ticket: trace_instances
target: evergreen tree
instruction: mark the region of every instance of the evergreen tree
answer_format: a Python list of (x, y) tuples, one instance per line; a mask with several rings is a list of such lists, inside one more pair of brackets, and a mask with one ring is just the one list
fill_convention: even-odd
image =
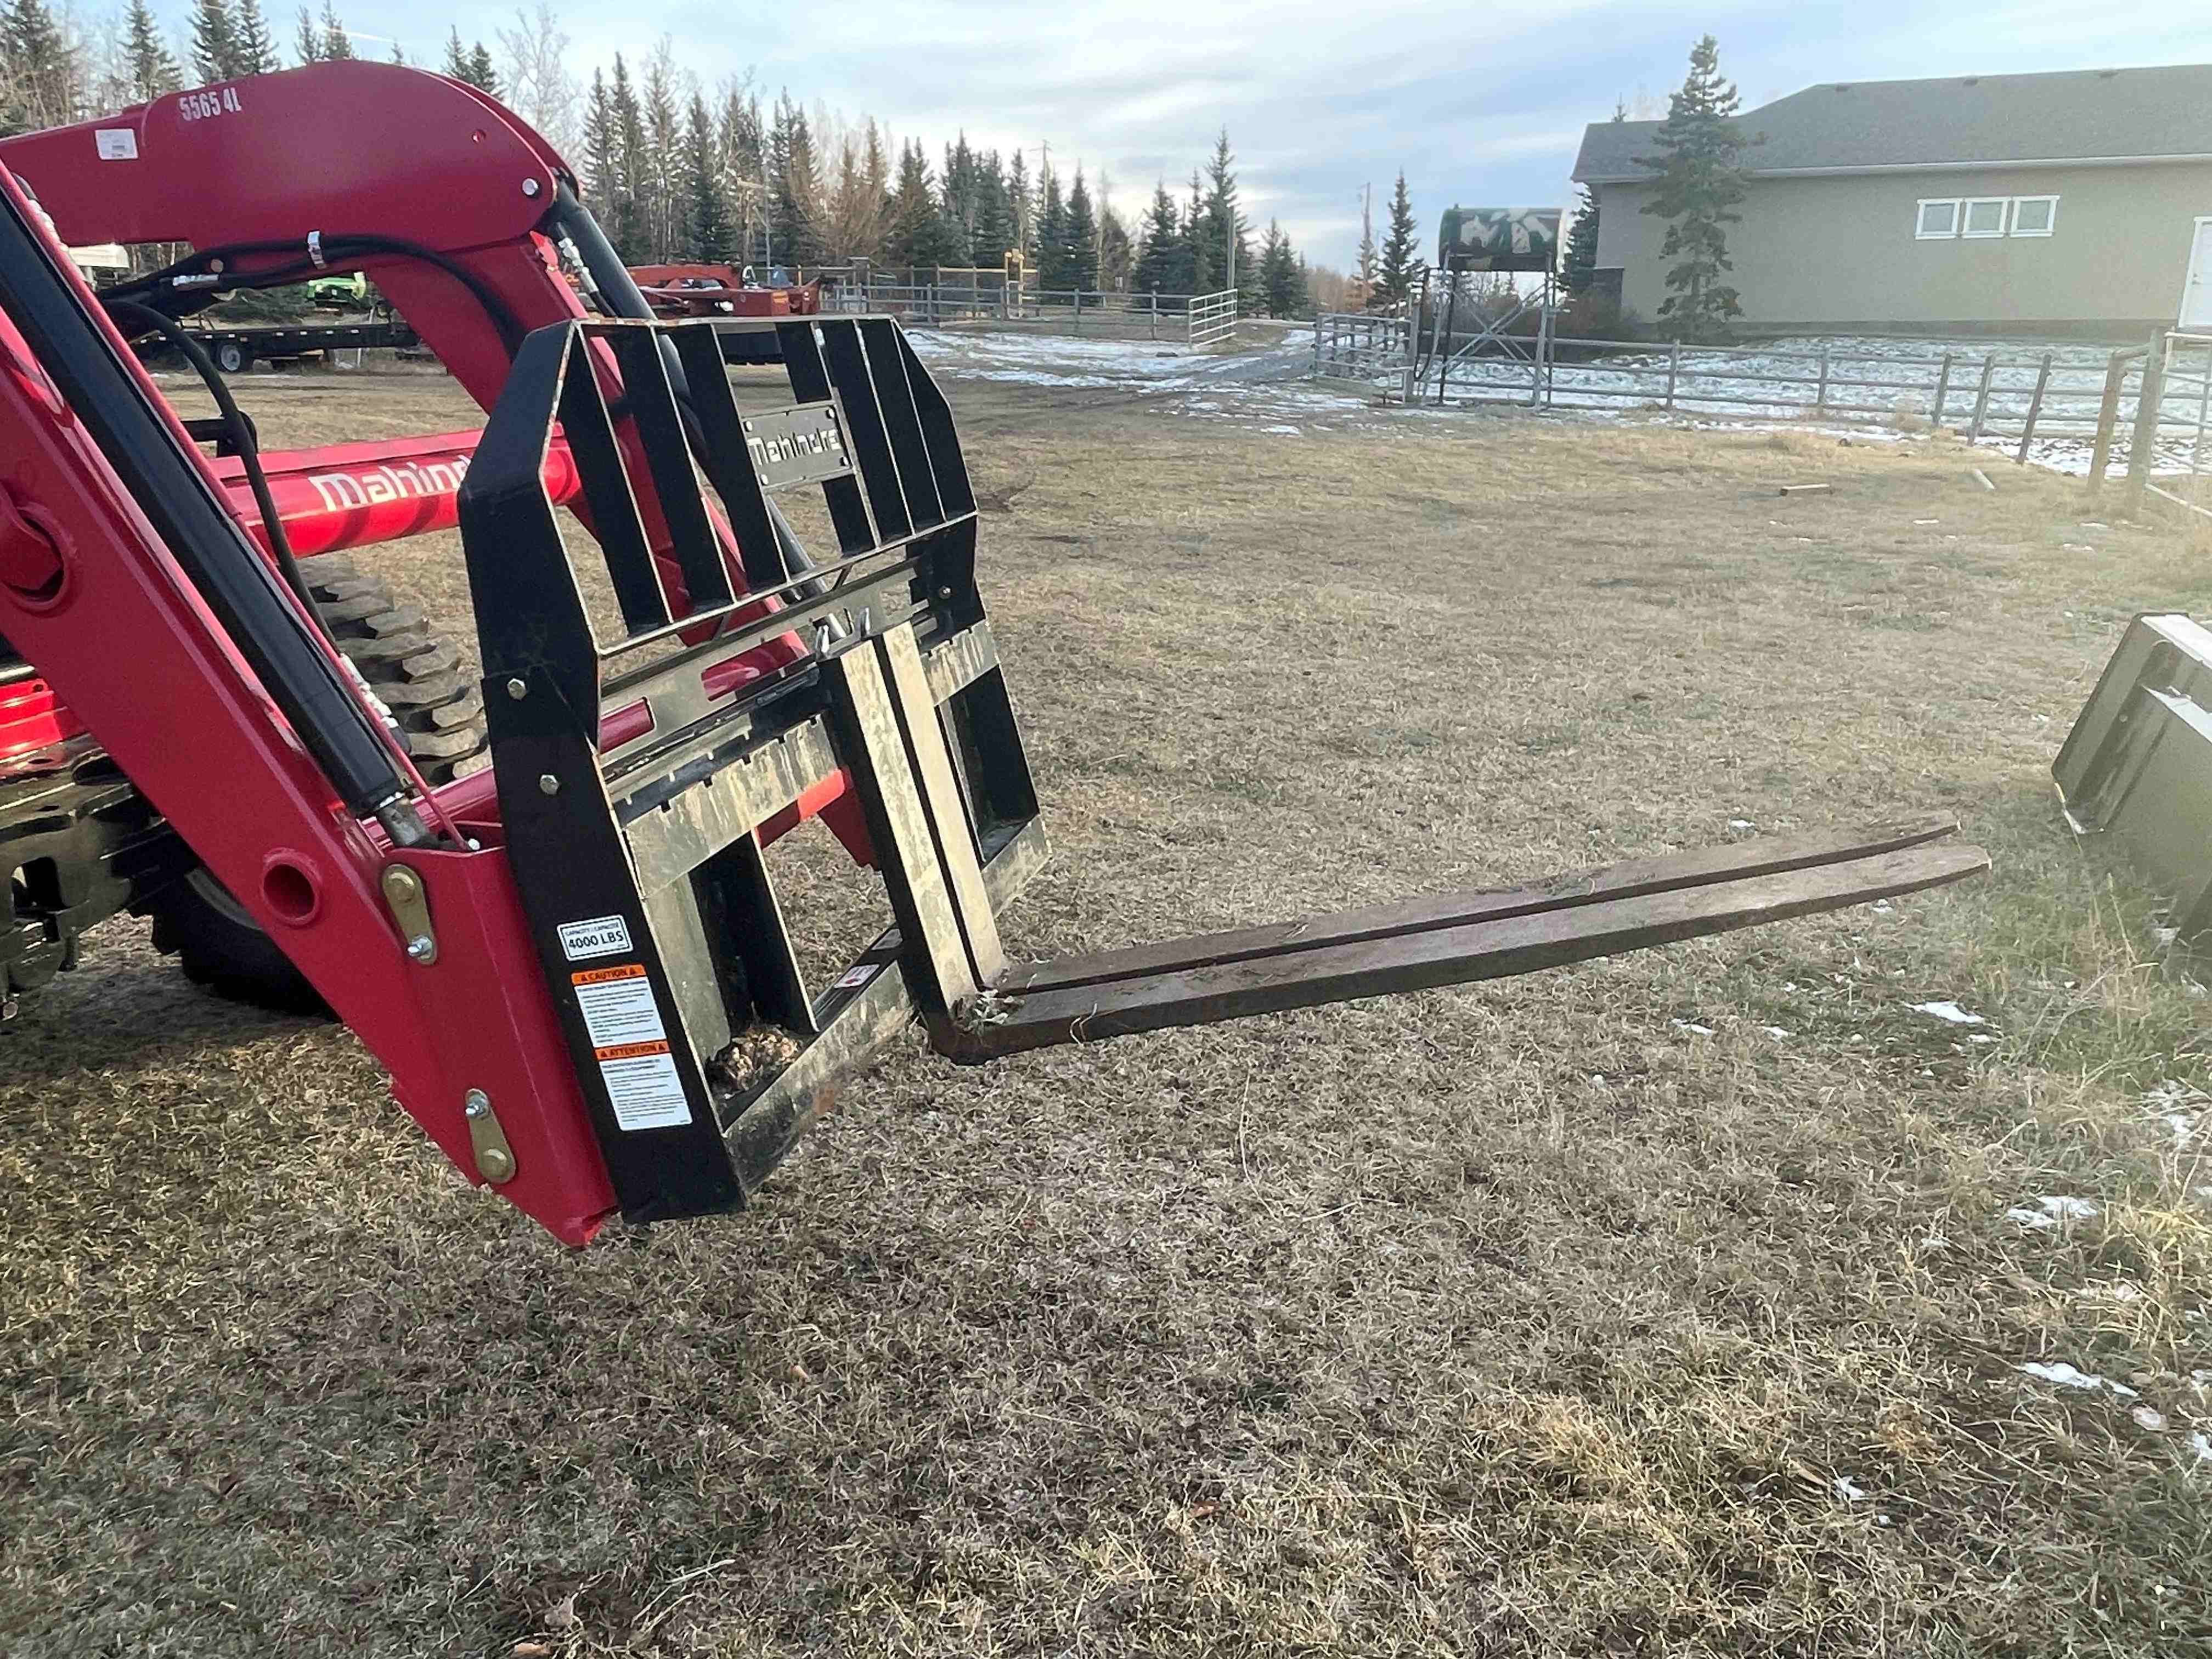
[(1022, 255), (1025, 264), (1033, 264), (1035, 246), (1035, 208), (1034, 193), (1023, 151), (1015, 149), (1007, 173), (1008, 204), (1014, 229), (1011, 248)]
[(323, 56), (325, 60), (350, 60), (356, 57), (349, 36), (335, 9), (334, 0), (325, 0), (322, 15), (322, 35)]
[(684, 124), (677, 106), (672, 42), (665, 36), (649, 61), (643, 82), (641, 112), (644, 139), (635, 184), (646, 212), (647, 244), (653, 259), (672, 259), (685, 240), (688, 204), (683, 170)]
[(1209, 237), (1203, 189), (1198, 171), (1194, 168), (1190, 179), (1191, 196), (1182, 222), (1180, 241), (1182, 291), (1194, 295), (1217, 291), (1217, 278), (1222, 269), (1218, 253)]
[(1067, 239), (1067, 216), (1056, 173), (1048, 164), (1042, 171), (1033, 232), (1037, 284), (1041, 290), (1065, 290), (1073, 287), (1070, 253)]
[(1098, 289), (1099, 249), (1099, 226), (1082, 167), (1079, 163), (1067, 202), (1065, 229), (1069, 286), (1079, 291), (1095, 291)]
[(1261, 300), (1271, 317), (1290, 317), (1306, 310), (1308, 303), (1304, 263), (1295, 256), (1290, 242), (1277, 222), (1271, 221), (1263, 241), (1260, 259)]
[(1249, 225), (1241, 215), (1237, 179), (1231, 166), (1234, 159), (1225, 128), (1219, 132), (1215, 154), (1208, 163), (1204, 238), (1211, 250), (1212, 269), (1220, 273), (1220, 287), (1234, 284), (1240, 295), (1240, 310), (1257, 307), (1260, 294), (1260, 274), (1249, 246)]
[(1166, 190), (1164, 179), (1157, 182), (1155, 193), (1140, 230), (1142, 246), (1134, 270), (1132, 285), (1138, 290), (1161, 293), (1178, 292), (1182, 264), (1179, 214), (1174, 199)]
[(1405, 176), (1402, 171), (1398, 175), (1389, 211), (1389, 225), (1382, 252), (1376, 279), (1376, 294), (1395, 303), (1407, 301), (1424, 266), (1417, 252), (1417, 224), (1408, 195)]
[(35, 130), (65, 124), (77, 116), (79, 67), (67, 36), (44, 0), (14, 0), (0, 9), (0, 118), (7, 128)]
[(734, 253), (732, 229), (723, 187), (716, 133), (703, 97), (695, 90), (689, 106), (685, 155), (689, 177), (688, 228), (689, 253), (693, 259), (706, 263), (729, 263)]
[(885, 240), (884, 258), (890, 267), (908, 269), (915, 283), (927, 283), (933, 278), (926, 274), (948, 263), (953, 239), (930, 173), (926, 154), (918, 142), (910, 141), (902, 147), (898, 178), (889, 204), (890, 228)]
[(619, 135), (611, 100), (603, 72), (595, 67), (586, 105), (584, 137), (585, 189), (597, 207), (603, 226), (612, 224), (620, 186)]
[(1735, 209), (1745, 196), (1744, 173), (1738, 161), (1745, 142), (1735, 118), (1741, 104), (1735, 88), (1718, 73), (1717, 40), (1708, 33), (1692, 48), (1690, 70), (1680, 89), (1671, 96), (1668, 117), (1651, 138), (1656, 155), (1637, 160), (1655, 174), (1656, 187), (1642, 210), (1668, 221), (1660, 257), (1674, 261), (1664, 278), (1670, 293), (1656, 313), (1669, 333), (1678, 339), (1707, 340), (1723, 337), (1729, 320), (1741, 313), (1738, 292), (1721, 279), (1733, 266), (1727, 254), (1724, 226), (1741, 220)]
[(483, 41), (479, 40), (474, 45), (471, 54), (468, 82), (495, 98), (503, 97), (499, 75), (492, 56)]
[(1571, 295), (1580, 295), (1587, 291), (1593, 282), (1596, 264), (1599, 227), (1599, 210), (1594, 193), (1589, 185), (1583, 185), (1574, 222), (1567, 235), (1563, 260), (1563, 283)]
[(441, 72), (450, 78), (467, 82), (471, 65), (471, 56), (459, 34), (457, 25), (449, 26), (449, 34)]
[(258, 0), (239, 0), (234, 33), (234, 65), (230, 76), (236, 77), (272, 73), (282, 64)]
[(321, 61), (324, 57), (324, 33), (309, 9), (303, 5), (298, 9), (295, 50), (301, 64)]
[(409, 61), (402, 46), (396, 41), (392, 44), (389, 60), (392, 64), (404, 66)]
[(240, 74), (236, 23), (227, 0), (198, 0), (192, 21), (192, 68), (202, 85), (231, 79)]
[(819, 264), (823, 255), (818, 227), (820, 189), (810, 126), (804, 111), (786, 92), (780, 97), (769, 138), (770, 209), (775, 239), (775, 263), (787, 266)]
[(606, 228), (610, 240), (627, 263), (642, 262), (648, 255), (647, 227), (640, 189), (646, 172), (645, 137), (637, 97), (623, 58), (617, 52), (606, 95), (612, 140), (614, 189), (610, 197), (611, 218)]
[(979, 157), (975, 225), (971, 240), (971, 258), (976, 267), (1003, 270), (1008, 251), (1014, 244), (1014, 228), (1008, 185), (999, 154), (994, 150)]
[(141, 103), (182, 88), (181, 72), (145, 0), (131, 0), (126, 16), (124, 58), (128, 86), (127, 95), (133, 103)]

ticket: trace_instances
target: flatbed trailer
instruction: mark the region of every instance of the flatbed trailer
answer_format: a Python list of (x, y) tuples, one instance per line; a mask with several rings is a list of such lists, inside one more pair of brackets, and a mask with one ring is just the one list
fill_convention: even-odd
[[(281, 361), (337, 350), (413, 347), (420, 343), (416, 331), (397, 318), (381, 321), (287, 325), (201, 325), (187, 327), (186, 332), (205, 349), (220, 370), (228, 375), (245, 373), (255, 361)], [(145, 341), (141, 355), (155, 356), (169, 349), (156, 337)]]

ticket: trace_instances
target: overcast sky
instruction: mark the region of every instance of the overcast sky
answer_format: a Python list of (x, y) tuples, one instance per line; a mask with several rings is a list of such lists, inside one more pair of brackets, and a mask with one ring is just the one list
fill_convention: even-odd
[[(750, 70), (770, 94), (779, 88), (927, 140), (933, 155), (961, 128), (981, 147), (1050, 149), (1055, 167), (1110, 172), (1117, 204), (1133, 220), (1158, 176), (1184, 181), (1225, 124), (1237, 154), (1247, 210), (1260, 225), (1276, 216), (1313, 260), (1344, 267), (1357, 245), (1361, 186), (1373, 183), (1378, 228), (1392, 179), (1404, 169), (1426, 244), (1445, 205), (1564, 205), (1581, 127), (1644, 94), (1660, 114), (1698, 34), (1711, 30), (1749, 106), (1819, 81), (1884, 79), (2212, 61), (2212, 8), (2200, 0), (2020, 0), (2016, 3), (1729, 0), (1691, 8), (1594, 0), (1522, 0), (1503, 8), (1413, 0), (1063, 0), (1042, 4), (965, 0), (808, 0), (808, 3), (731, 5), (727, 0), (636, 0), (587, 9), (559, 1), (577, 65), (646, 53), (665, 32), (706, 83)], [(420, 0), (339, 3), (358, 31), (398, 36), (418, 59), (436, 51), (449, 21), (489, 41), (513, 3), (431, 9)], [(288, 0), (263, 0), (289, 36)]]

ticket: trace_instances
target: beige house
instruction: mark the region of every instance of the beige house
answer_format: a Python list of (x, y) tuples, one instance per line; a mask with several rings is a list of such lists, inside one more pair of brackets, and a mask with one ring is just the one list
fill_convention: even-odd
[[(2212, 329), (2212, 64), (2142, 69), (1817, 85), (1741, 115), (1748, 191), (1726, 237), (1747, 326), (1759, 329), (2137, 337), (2157, 326)], [(1604, 122), (1588, 127), (1573, 174), (1599, 204), (1599, 280), (1649, 322), (1665, 300), (1664, 220), (1640, 211), (1651, 197), (1650, 171), (1638, 165), (1661, 123)]]

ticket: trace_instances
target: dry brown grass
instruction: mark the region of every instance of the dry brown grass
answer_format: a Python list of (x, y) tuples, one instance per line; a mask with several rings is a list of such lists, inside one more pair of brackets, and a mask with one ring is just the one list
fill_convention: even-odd
[[(10, 1653), (566, 1653), (2181, 1655), (2212, 1642), (2212, 1470), (2190, 1443), (2210, 1422), (2206, 1167), (2140, 1097), (2165, 1079), (2203, 1084), (2202, 991), (2156, 958), (2148, 899), (2063, 832), (2045, 769), (2127, 613), (2206, 602), (2204, 566), (2160, 532), (2088, 530), (2072, 486), (2007, 468), (1982, 492), (1961, 450), (1495, 420), (1377, 427), (1291, 442), (1068, 396), (959, 391), (982, 486), (1028, 485), (985, 529), (989, 591), (1058, 850), (1008, 931), (1036, 954), (1577, 866), (1616, 855), (1945, 805), (1994, 854), (1996, 874), (1961, 890), (1519, 981), (1121, 1042), (962, 1073), (908, 1047), (852, 1091), (750, 1214), (569, 1255), (444, 1169), (342, 1031), (237, 1012), (190, 990), (122, 926), (0, 1036), (5, 1426), (0, 1644)], [(447, 423), (439, 390), (289, 389), (256, 400), (280, 439)], [(459, 598), (450, 548), (382, 556), (434, 605)], [(2139, 1389), (2139, 1402), (2028, 1379), (2023, 1362), (2062, 1359)], [(2094, 1200), (2099, 1216), (2033, 1231), (2004, 1212), (2057, 1194)], [(1988, 1015), (1988, 1045), (1903, 1006), (1939, 996)], [(1820, 477), (1834, 494), (1783, 499), (1776, 484)]]

